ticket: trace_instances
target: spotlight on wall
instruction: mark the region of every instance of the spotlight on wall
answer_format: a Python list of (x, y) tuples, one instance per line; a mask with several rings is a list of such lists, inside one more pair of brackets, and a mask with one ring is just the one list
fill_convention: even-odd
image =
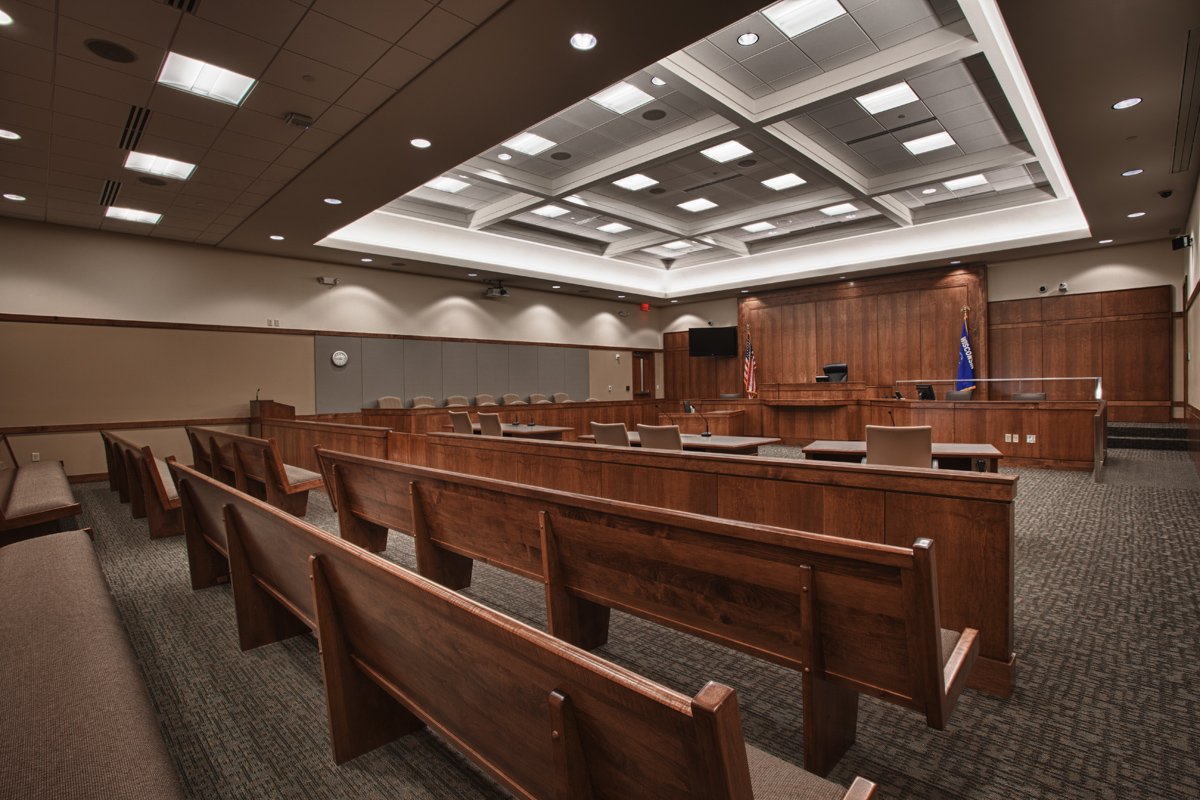
[(1068, 284), (1065, 282), (1061, 282), (1058, 286), (1058, 292), (1064, 293), (1068, 291)]
[(340, 281), (337, 277), (320, 276), (315, 279), (320, 284), (326, 286), (337, 286)]

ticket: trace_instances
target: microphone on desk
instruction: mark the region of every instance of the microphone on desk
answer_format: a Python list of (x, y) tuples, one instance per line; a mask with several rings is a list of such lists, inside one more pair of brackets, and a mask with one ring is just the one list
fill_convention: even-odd
[(709, 429), (709, 424), (706, 416), (701, 412), (695, 412), (699, 414), (704, 422), (705, 426), (705, 430), (700, 434), (703, 437), (710, 437), (713, 435)]
[(259, 399), (259, 395), (261, 391), (261, 387), (257, 389), (256, 390), (256, 401), (260, 400)]
[(892, 409), (888, 408), (888, 413), (890, 421), (891, 426), (895, 426), (894, 414)]

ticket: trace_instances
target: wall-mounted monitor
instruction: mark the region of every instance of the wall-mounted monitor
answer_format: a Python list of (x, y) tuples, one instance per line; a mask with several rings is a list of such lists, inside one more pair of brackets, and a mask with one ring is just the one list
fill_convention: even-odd
[(693, 328), (689, 329), (689, 355), (693, 357), (736, 357), (738, 353), (738, 347), (737, 326), (728, 327), (713, 327)]

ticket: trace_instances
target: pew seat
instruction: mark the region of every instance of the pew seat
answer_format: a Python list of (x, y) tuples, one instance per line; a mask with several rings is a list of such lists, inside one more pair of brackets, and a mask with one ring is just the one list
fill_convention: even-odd
[(277, 443), (273, 438), (259, 438), (199, 427), (187, 427), (186, 431), (193, 451), (193, 462), (200, 471), (297, 516), (304, 516), (307, 510), (308, 494), (312, 489), (322, 489), (324, 484), (320, 474), (283, 462)]
[(151, 539), (164, 538), (183, 534), (179, 497), (167, 464), (175, 458), (171, 455), (166, 459), (156, 457), (149, 446), (139, 444), (113, 431), (101, 431), (109, 473), (110, 485), (117, 491), (121, 501), (130, 503), (132, 516), (136, 519), (147, 519)]
[(0, 451), (0, 458), (6, 457), (6, 468), (0, 468), (0, 544), (18, 541), (46, 533), (57, 532), (70, 524), (81, 509), (73, 494), (62, 463), (48, 461), (19, 465), (6, 436), (0, 436), (4, 444), (4, 451)]
[(68, 800), (168, 800), (185, 797), (160, 733), (158, 715), (148, 695), (139, 665), (131, 648), (88, 535), (84, 530), (52, 534), (0, 548), (0, 661), (4, 678), (0, 685), (0, 702), (6, 719), (0, 727), (0, 786), (5, 797)]

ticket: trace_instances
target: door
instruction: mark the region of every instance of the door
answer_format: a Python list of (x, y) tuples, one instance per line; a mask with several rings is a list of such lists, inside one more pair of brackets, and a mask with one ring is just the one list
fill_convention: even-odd
[(633, 397), (642, 399), (653, 398), (655, 393), (654, 355), (652, 352), (640, 351), (633, 351)]

